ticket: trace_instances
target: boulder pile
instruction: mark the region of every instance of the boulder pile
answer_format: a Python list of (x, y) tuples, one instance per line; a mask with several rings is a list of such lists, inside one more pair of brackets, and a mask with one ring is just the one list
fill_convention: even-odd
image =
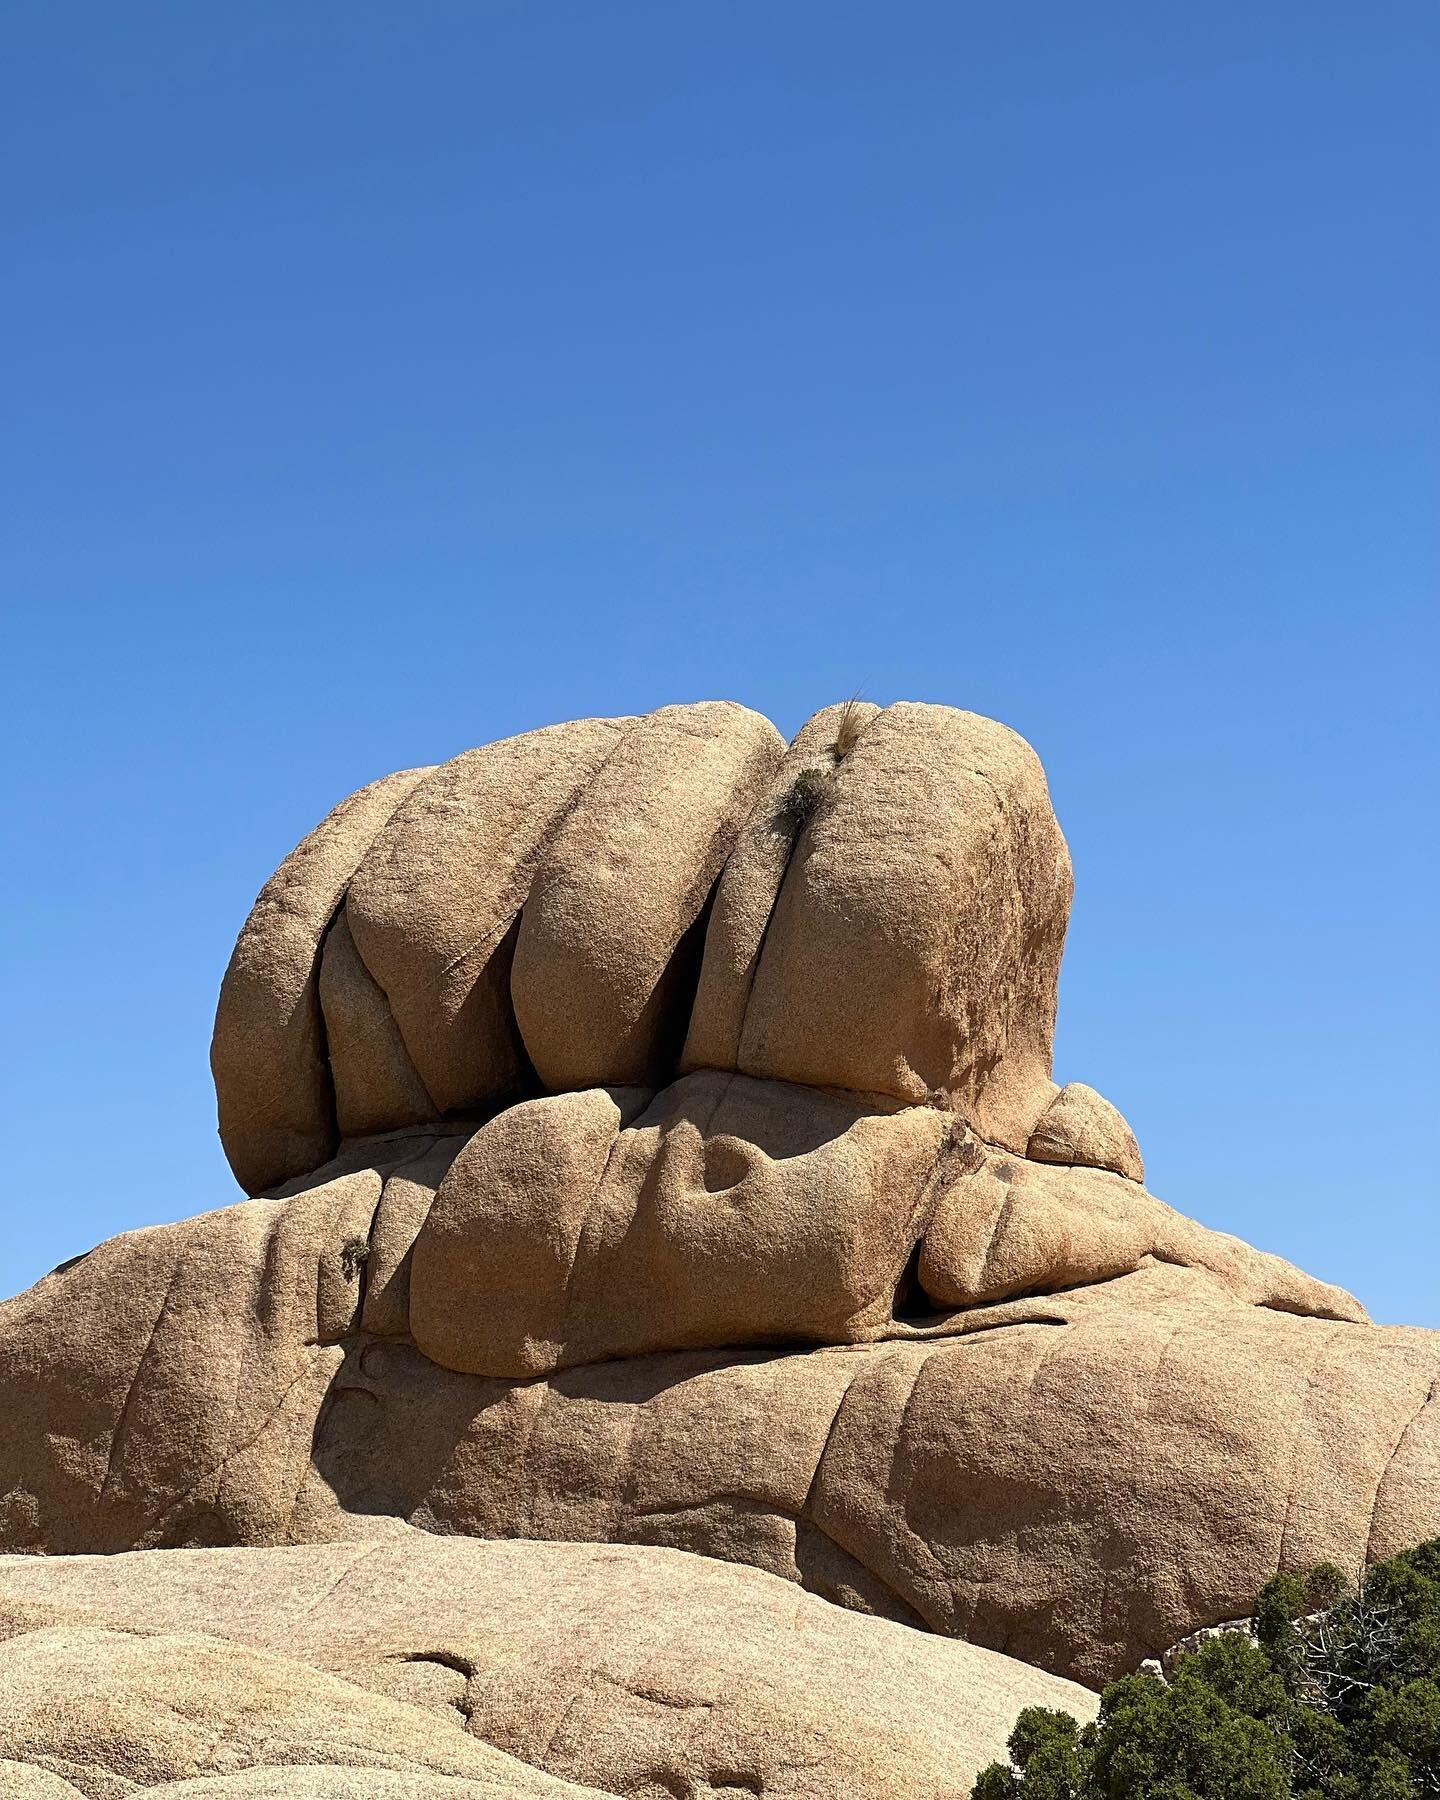
[(744, 707), (708, 703), (547, 728), (377, 781), (340, 804), (287, 858), (257, 898), (223, 979), (212, 1052), (223, 1146), (249, 1201), (111, 1240), (0, 1309), (0, 1790), (25, 1795), (299, 1795), (964, 1796), (1024, 1704), (1094, 1710), (1090, 1689), (1246, 1606), (1277, 1570), (1378, 1560), (1440, 1532), (1440, 1333), (1374, 1326), (1350, 1295), (1181, 1216), (1145, 1190), (1139, 1146), (1120, 1112), (1091, 1087), (1050, 1077), (1057, 980), (1072, 888), (1069, 856), (1034, 752), (1004, 726), (942, 706), (850, 704), (816, 713), (790, 744)]

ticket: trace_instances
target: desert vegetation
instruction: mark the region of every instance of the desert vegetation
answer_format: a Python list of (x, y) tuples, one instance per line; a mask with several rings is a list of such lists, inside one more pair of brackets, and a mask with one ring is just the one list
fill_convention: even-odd
[(1066, 1713), (1032, 1707), (1021, 1714), (1009, 1743), (1010, 1765), (993, 1764), (979, 1776), (972, 1800), (1419, 1800), (1440, 1794), (1440, 1541), (1439, 1537), (1370, 1569), (1354, 1591), (1334, 1567), (1321, 1565), (1306, 1577), (1280, 1576), (1263, 1588), (1247, 1625), (1223, 1632), (1172, 1659), (1168, 1671), (1131, 1674), (1105, 1688), (1097, 1721), (1082, 1728)]
[(369, 1257), (371, 1247), (367, 1238), (355, 1235), (348, 1238), (341, 1247), (340, 1258), (343, 1272), (347, 1281), (356, 1279)]

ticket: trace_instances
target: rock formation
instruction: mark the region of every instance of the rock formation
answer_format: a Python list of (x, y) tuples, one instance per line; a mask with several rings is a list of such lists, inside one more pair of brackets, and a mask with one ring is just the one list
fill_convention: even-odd
[(90, 1558), (0, 1558), (0, 1631), (9, 1623), (10, 1758), (43, 1759), (86, 1792), (108, 1792), (100, 1779), (144, 1755), (155, 1780), (180, 1781), (224, 1766), (330, 1764), (468, 1781), (461, 1793), (571, 1797), (602, 1793), (869, 1800), (948, 1794), (1003, 1741), (1018, 1707), (1035, 1702), (1091, 1713), (1093, 1694), (1005, 1657), (839, 1609), (765, 1573), (671, 1551), (588, 1545), (476, 1542), (398, 1528), (370, 1542)]
[[(24, 1707), (0, 1745), (35, 1793), (107, 1794), (133, 1764), (164, 1794), (963, 1795), (1022, 1704), (1062, 1704), (1201, 1627), (1237, 1615), (1276, 1569), (1379, 1559), (1440, 1531), (1440, 1333), (1374, 1327), (1351, 1296), (1177, 1214), (1145, 1190), (1139, 1146), (1118, 1110), (1089, 1086), (1050, 1079), (1056, 986), (1071, 889), (1070, 863), (1034, 753), (1001, 725), (935, 705), (851, 706), (819, 712), (787, 748), (764, 719), (727, 703), (549, 728), (373, 783), (340, 805), (287, 859), (259, 896), (224, 977), (212, 1050), (223, 1144), (250, 1201), (112, 1240), (0, 1308), (0, 1547), (0, 1662)], [(213, 1730), (237, 1685), (258, 1696), (251, 1726)], [(155, 1710), (156, 1669), (187, 1668), (173, 1713)], [(353, 1787), (345, 1769), (388, 1770), (395, 1785)]]

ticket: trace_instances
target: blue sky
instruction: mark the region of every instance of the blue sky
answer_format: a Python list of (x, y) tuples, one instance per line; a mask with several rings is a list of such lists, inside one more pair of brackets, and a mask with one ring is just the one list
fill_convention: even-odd
[(7, 12), (2, 561), (9, 653), (4, 960), (8, 1193), (0, 1293), (115, 1231), (235, 1199), (216, 1140), (205, 1055), (215, 992), (236, 929), (273, 864), (338, 797), (373, 776), (557, 718), (731, 695), (793, 730), (813, 707), (848, 694), (943, 701), (1001, 717), (1038, 747), (1075, 857), (1078, 889), (1062, 986), (1057, 1076), (1100, 1086), (1136, 1125), (1156, 1193), (1356, 1291), (1380, 1318), (1437, 1324), (1435, 832), (1440, 313), (1435, 92), (1440, 13), (1431, 2), (1238, 4), (551, 0), (202, 6), (21, 3)]

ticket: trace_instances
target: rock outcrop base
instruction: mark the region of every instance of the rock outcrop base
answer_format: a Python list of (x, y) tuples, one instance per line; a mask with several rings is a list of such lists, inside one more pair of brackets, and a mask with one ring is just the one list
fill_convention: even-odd
[(655, 1548), (448, 1540), (400, 1526), (364, 1543), (66, 1558), (0, 1558), (0, 1617), (11, 1723), (0, 1726), (0, 1755), (38, 1762), (91, 1794), (143, 1756), (164, 1782), (307, 1763), (469, 1781), (464, 1794), (772, 1795), (777, 1800), (873, 1799), (958, 1793), (1002, 1748), (1017, 1709), (1030, 1703), (1093, 1712), (1090, 1692), (991, 1652), (843, 1611), (762, 1572)]

